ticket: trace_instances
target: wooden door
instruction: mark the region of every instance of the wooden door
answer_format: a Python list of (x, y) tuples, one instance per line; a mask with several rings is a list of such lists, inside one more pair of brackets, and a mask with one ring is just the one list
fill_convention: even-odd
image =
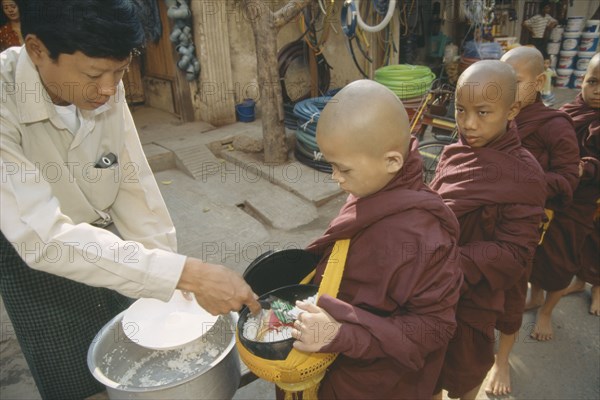
[(167, 15), (167, 8), (163, 0), (157, 0), (162, 24), (162, 35), (158, 43), (149, 42), (143, 56), (143, 75), (145, 96), (147, 105), (171, 112), (181, 117), (183, 121), (192, 121), (194, 116), (189, 84), (185, 79), (184, 73), (177, 68), (176, 63), (179, 58), (169, 38), (172, 24)]
[(142, 77), (140, 56), (132, 57), (132, 61), (127, 71), (122, 78), (126, 93), (126, 102), (131, 105), (143, 104), (145, 101), (145, 97)]

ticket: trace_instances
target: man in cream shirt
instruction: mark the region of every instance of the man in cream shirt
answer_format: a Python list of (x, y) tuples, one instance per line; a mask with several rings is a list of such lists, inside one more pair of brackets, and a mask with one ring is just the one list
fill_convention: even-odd
[[(87, 371), (85, 353), (95, 334), (108, 320), (127, 306), (126, 296), (134, 298), (147, 297), (169, 300), (175, 289), (193, 292), (201, 306), (214, 314), (237, 310), (246, 304), (255, 312), (260, 308), (251, 289), (239, 275), (223, 266), (208, 264), (176, 253), (175, 229), (143, 152), (125, 97), (121, 79), (131, 60), (132, 55), (144, 42), (143, 30), (131, 0), (69, 0), (58, 2), (29, 0), (23, 14), (24, 47), (8, 49), (0, 55), (0, 157), (1, 179), (0, 206), (0, 289), (16, 333), (42, 397), (66, 399), (87, 397), (103, 389)], [(122, 238), (113, 233), (115, 227)]]

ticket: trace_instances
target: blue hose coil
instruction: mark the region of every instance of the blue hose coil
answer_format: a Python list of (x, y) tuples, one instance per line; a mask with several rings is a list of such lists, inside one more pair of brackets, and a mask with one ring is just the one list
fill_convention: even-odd
[[(302, 157), (298, 157), (299, 161), (311, 167), (324, 172), (331, 173), (331, 167), (326, 161), (322, 160), (316, 140), (316, 129), (320, 114), (332, 97), (330, 96), (321, 96), (300, 101), (294, 106), (293, 113), (297, 120), (297, 126), (295, 134), (297, 142), (296, 155), (303, 155)], [(308, 159), (307, 153), (312, 153), (312, 160)]]

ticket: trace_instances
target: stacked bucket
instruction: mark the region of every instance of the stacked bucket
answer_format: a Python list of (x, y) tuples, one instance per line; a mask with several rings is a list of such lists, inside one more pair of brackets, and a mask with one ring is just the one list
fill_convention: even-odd
[[(597, 52), (600, 33), (600, 20), (591, 20), (585, 21), (584, 17), (578, 16), (568, 17), (566, 27), (558, 27), (553, 30), (550, 36), (550, 41), (547, 48), (548, 54), (555, 59), (551, 59), (551, 66), (555, 60), (557, 75), (555, 87), (561, 87), (580, 88), (589, 62), (593, 55)], [(557, 39), (560, 34), (562, 37), (560, 43), (560, 51), (558, 51)]]

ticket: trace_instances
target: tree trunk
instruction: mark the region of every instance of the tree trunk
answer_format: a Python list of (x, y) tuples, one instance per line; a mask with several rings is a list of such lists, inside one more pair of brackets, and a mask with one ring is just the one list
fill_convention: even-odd
[(292, 0), (276, 12), (272, 12), (262, 0), (243, 0), (243, 6), (250, 21), (254, 34), (257, 57), (257, 75), (260, 93), (264, 150), (264, 162), (268, 164), (280, 164), (287, 161), (288, 151), (286, 144), (284, 118), (283, 101), (279, 77), (277, 55), (277, 34), (280, 28), (296, 16), (312, 0)]

